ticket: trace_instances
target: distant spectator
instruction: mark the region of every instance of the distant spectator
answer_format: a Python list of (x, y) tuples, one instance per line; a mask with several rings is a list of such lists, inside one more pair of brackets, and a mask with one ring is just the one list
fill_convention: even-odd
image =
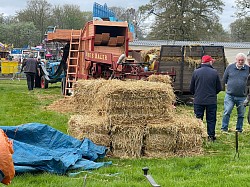
[(37, 59), (34, 58), (34, 54), (32, 52), (29, 56), (29, 58), (23, 62), (21, 69), (21, 73), (23, 70), (26, 75), (27, 80), (28, 90), (33, 90), (34, 86), (34, 82), (36, 71), (40, 76), (40, 69), (38, 67), (38, 63)]
[(63, 68), (65, 72), (67, 68), (67, 59), (69, 55), (70, 45), (70, 43), (67, 43), (62, 50), (63, 50), (63, 53), (61, 63), (63, 64)]
[(39, 55), (37, 58), (38, 67), (35, 75), (35, 88), (41, 88), (41, 65), (42, 61), (41, 63), (41, 58)]

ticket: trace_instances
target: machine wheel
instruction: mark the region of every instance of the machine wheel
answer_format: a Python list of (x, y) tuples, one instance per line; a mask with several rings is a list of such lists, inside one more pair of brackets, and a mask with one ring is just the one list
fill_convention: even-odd
[(61, 94), (64, 95), (65, 91), (66, 83), (66, 79), (64, 76), (61, 80)]
[(46, 89), (48, 88), (48, 83), (49, 83), (47, 79), (46, 81), (46, 79), (43, 75), (41, 78), (41, 88)]
[[(64, 95), (64, 92), (67, 97), (68, 96), (72, 94), (70, 93), (68, 88), (67, 90), (66, 87), (66, 77), (63, 77), (61, 80), (61, 94)], [(72, 87), (72, 83), (67, 83), (69, 84), (68, 87), (71, 88)], [(65, 93), (65, 89), (66, 89), (66, 93)]]

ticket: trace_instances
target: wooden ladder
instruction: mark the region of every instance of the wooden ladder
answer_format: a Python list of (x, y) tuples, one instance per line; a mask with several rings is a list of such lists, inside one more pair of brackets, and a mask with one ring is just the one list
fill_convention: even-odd
[(80, 50), (81, 38), (82, 30), (78, 31), (74, 31), (72, 28), (70, 42), (69, 55), (67, 61), (67, 71), (65, 85), (64, 96), (69, 96), (73, 95), (74, 91), (74, 84), (77, 80), (79, 65), (80, 52), (78, 51)]

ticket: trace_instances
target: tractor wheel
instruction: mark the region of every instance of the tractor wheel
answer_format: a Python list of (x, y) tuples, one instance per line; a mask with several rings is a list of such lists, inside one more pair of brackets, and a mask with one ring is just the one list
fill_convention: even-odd
[(46, 89), (48, 88), (48, 83), (49, 83), (47, 79), (43, 76), (41, 78), (41, 88)]

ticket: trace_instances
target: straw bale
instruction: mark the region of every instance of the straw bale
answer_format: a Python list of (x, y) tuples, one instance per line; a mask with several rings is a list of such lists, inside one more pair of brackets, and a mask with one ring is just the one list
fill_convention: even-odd
[(175, 148), (177, 137), (177, 133), (175, 133), (179, 130), (175, 126), (168, 122), (163, 122), (165, 123), (157, 124), (148, 124), (147, 127), (147, 131), (145, 141), (145, 145), (146, 150), (151, 150), (165, 152), (172, 152), (176, 149)]
[(197, 119), (193, 116), (190, 116), (186, 114), (175, 114), (171, 120), (167, 121), (157, 121), (147, 124), (147, 128), (145, 138), (145, 155), (151, 157), (151, 156), (155, 157), (170, 156), (176, 155), (177, 156), (187, 156), (201, 154), (203, 150), (202, 147), (204, 139), (206, 136), (206, 132), (205, 127), (201, 120)]
[(151, 75), (148, 77), (148, 81), (155, 82), (161, 82), (167, 84), (167, 85), (171, 85), (172, 83), (171, 77), (168, 75), (153, 75), (155, 74)]
[(81, 140), (84, 138), (88, 138), (92, 140), (95, 143), (100, 145), (104, 145), (108, 147), (110, 146), (110, 138), (109, 133), (110, 135), (110, 129), (109, 125), (108, 120), (104, 118), (99, 116), (79, 115), (72, 115), (68, 123), (68, 131), (69, 135)]
[(113, 126), (111, 130), (111, 137), (112, 147), (111, 151), (112, 151), (114, 157), (127, 158), (127, 157), (132, 158), (134, 158), (141, 157), (143, 145), (143, 139), (145, 126), (138, 124), (138, 126)]
[(120, 118), (127, 119), (125, 118), (136, 119), (150, 119), (164, 116), (168, 119), (173, 110), (172, 104), (175, 99), (175, 96), (171, 85), (167, 85), (163, 83), (157, 82), (141, 81), (132, 81), (110, 80), (103, 80), (90, 80), (78, 81), (75, 88), (76, 92), (74, 95), (77, 107), (80, 113), (91, 113), (97, 115), (101, 115), (111, 117)]

